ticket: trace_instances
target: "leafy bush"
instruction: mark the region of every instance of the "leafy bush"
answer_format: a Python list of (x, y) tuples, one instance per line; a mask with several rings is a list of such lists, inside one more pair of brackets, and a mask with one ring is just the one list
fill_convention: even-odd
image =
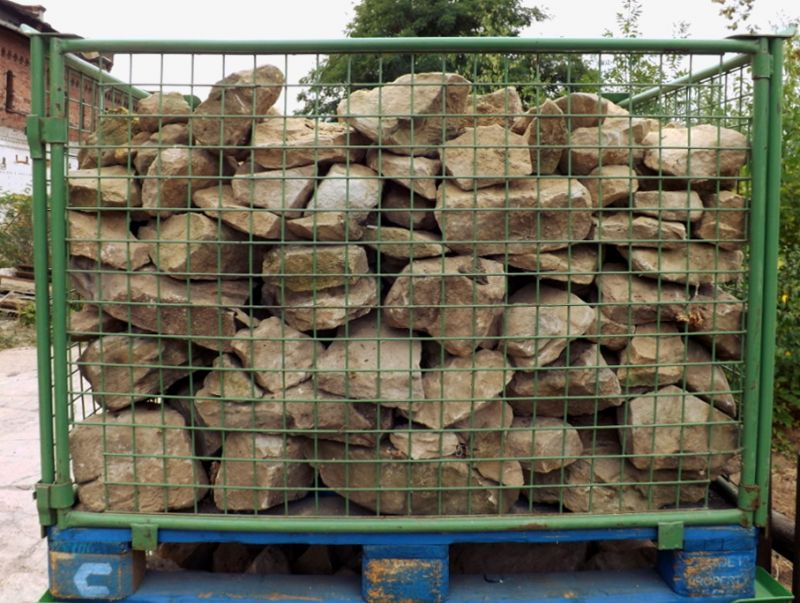
[(15, 193), (0, 193), (0, 268), (24, 265), (32, 265), (33, 261), (32, 199), (30, 195)]
[(775, 421), (778, 426), (791, 427), (800, 414), (800, 371), (797, 370), (800, 359), (800, 245), (795, 244), (783, 248), (779, 264), (779, 297), (777, 311), (776, 356), (775, 379), (774, 393), (775, 397)]

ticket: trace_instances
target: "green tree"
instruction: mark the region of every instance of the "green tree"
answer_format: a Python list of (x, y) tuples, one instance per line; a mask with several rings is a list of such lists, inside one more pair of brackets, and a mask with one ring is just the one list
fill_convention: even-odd
[[(388, 82), (406, 73), (445, 70), (458, 73), (477, 83), (516, 83), (524, 100), (535, 102), (537, 94), (542, 94), (542, 83), (548, 84), (547, 93), (557, 92), (562, 89), (560, 82), (578, 82), (587, 70), (579, 57), (547, 57), (525, 54), (506, 55), (420, 54), (395, 53), (386, 54), (332, 55), (324, 59), (299, 82), (307, 87), (297, 96), (302, 105), (299, 114), (332, 114), (341, 99), (354, 90)], [(519, 36), (523, 29), (548, 17), (540, 8), (524, 6), (522, 0), (362, 0), (355, 8), (355, 13), (345, 32), (348, 37), (422, 37)], [(481, 88), (478, 93), (489, 91)]]

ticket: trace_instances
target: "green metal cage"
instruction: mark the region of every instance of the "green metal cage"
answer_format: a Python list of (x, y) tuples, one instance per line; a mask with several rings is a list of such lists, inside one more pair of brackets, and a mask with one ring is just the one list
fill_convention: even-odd
[[(716, 40), (422, 39), (351, 39), (339, 41), (119, 41), (32, 36), (32, 112), (27, 126), (33, 161), (42, 474), (36, 497), (42, 525), (274, 531), (458, 531), (728, 524), (765, 525), (769, 477), (780, 167), (782, 37)], [(113, 52), (129, 74), (118, 80), (75, 59), (76, 52)], [(737, 473), (740, 495), (734, 508), (715, 494), (714, 479)]]

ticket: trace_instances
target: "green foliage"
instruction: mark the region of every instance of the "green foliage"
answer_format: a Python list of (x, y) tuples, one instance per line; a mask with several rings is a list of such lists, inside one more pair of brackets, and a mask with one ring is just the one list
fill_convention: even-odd
[[(303, 107), (297, 112), (303, 114), (333, 114), (339, 101), (352, 91), (391, 81), (408, 72), (445, 71), (458, 73), (476, 83), (523, 82), (528, 83), (519, 90), (524, 101), (537, 103), (537, 95), (560, 93), (564, 87), (553, 82), (580, 81), (587, 69), (578, 56), (553, 58), (521, 54), (504, 57), (438, 53), (415, 55), (398, 53), (389, 55), (364, 54), (355, 56), (333, 55), (322, 61), (299, 82), (309, 87), (297, 96)], [(362, 0), (355, 8), (355, 14), (345, 33), (350, 37), (421, 37), (518, 36), (525, 27), (547, 18), (547, 14), (535, 7), (527, 7), (519, 0)], [(549, 86), (543, 91), (541, 87), (543, 83)], [(478, 94), (491, 91), (479, 89)]]
[(780, 259), (779, 274), (779, 296), (777, 312), (776, 355), (775, 386), (775, 423), (787, 427), (792, 425), (800, 413), (800, 373), (797, 369), (800, 361), (800, 245), (795, 244), (784, 248)]
[(12, 267), (22, 265), (32, 265), (33, 261), (32, 199), (30, 195), (14, 193), (0, 193), (0, 267)]

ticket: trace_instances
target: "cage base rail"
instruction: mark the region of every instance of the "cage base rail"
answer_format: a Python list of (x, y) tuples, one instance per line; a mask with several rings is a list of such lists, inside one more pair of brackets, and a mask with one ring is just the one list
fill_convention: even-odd
[[(621, 572), (590, 571), (571, 573), (449, 576), (448, 545), (455, 542), (510, 542), (576, 542), (603, 539), (629, 540), (645, 538), (657, 539), (661, 531), (655, 528), (592, 530), (538, 530), (526, 532), (459, 534), (314, 534), (314, 542), (330, 544), (359, 543), (363, 546), (362, 576), (267, 576), (189, 572), (144, 572), (144, 553), (134, 549), (130, 530), (84, 528), (49, 531), (50, 592), (40, 601), (125, 601), (131, 603), (158, 603), (192, 601), (303, 601), (388, 603), (404, 601), (421, 603), (497, 601), (542, 603), (560, 601), (610, 602), (645, 601), (652, 603), (687, 601), (701, 602), (770, 601), (788, 600), (769, 576), (755, 571), (756, 530), (737, 526), (685, 527), (681, 548), (667, 551), (661, 541), (656, 569)], [(309, 542), (309, 534), (158, 530), (157, 542), (238, 542), (254, 544)]]

